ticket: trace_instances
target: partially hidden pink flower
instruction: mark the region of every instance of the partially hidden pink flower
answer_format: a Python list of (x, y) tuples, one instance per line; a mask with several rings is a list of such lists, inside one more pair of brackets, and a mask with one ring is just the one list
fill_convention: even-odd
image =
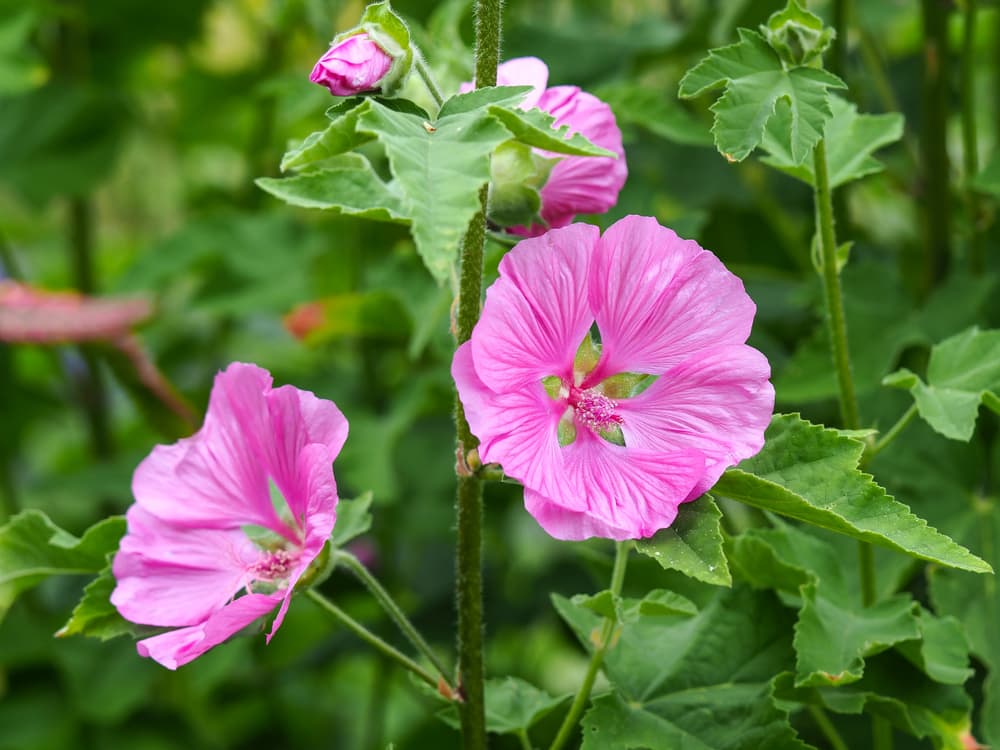
[[(759, 451), (772, 412), (774, 395), (767, 358), (746, 344), (756, 308), (738, 279), (712, 254), (647, 217), (629, 216), (612, 225), (601, 237), (596, 227), (577, 223), (519, 243), (501, 261), (499, 279), (488, 290), (482, 315), (469, 341), (458, 348), (451, 368), (470, 427), (479, 440), (481, 461), (500, 463), (507, 474), (523, 482), (526, 508), (547, 532), (556, 538), (574, 540), (597, 536), (619, 540), (648, 537), (673, 523), (680, 504), (704, 494), (728, 467)], [(595, 324), (601, 343), (592, 345), (589, 337)]]
[(393, 58), (364, 32), (347, 37), (334, 45), (317, 61), (310, 75), (310, 81), (326, 87), (334, 96), (350, 96), (375, 89), (388, 72), (393, 64)]
[[(544, 156), (561, 159), (555, 165), (541, 191), (541, 216), (551, 228), (566, 226), (579, 214), (603, 213), (615, 206), (627, 176), (627, 168), (620, 130), (610, 107), (599, 99), (575, 86), (559, 86), (547, 88), (548, 69), (544, 62), (534, 57), (515, 58), (500, 65), (497, 72), (497, 84), (506, 86), (523, 85), (532, 86), (532, 90), (519, 106), (523, 109), (539, 108), (555, 117), (554, 127), (568, 126), (568, 134), (580, 133), (593, 143), (617, 154), (619, 158), (566, 156), (539, 150)], [(546, 230), (544, 226), (536, 224), (530, 227), (514, 227), (509, 231), (526, 236), (537, 236)], [(462, 90), (471, 90), (471, 84), (465, 84)]]
[(192, 437), (155, 448), (135, 470), (132, 486), (135, 502), (126, 515), (128, 527), (112, 566), (117, 583), (110, 599), (124, 618), (139, 624), (173, 629), (138, 642), (138, 651), (172, 670), (189, 662), (277, 607), (268, 642), (282, 623), (295, 584), (318, 555), (334, 527), (338, 494), (331, 466), (346, 438), (348, 425), (340, 410), (331, 402), (288, 385), (273, 390), (270, 373), (254, 365), (234, 363), (216, 377), (203, 427)]

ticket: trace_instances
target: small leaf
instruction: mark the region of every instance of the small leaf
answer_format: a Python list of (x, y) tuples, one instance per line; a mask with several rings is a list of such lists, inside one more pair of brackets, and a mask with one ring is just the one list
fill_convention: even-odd
[(857, 469), (864, 443), (841, 436), (835, 431), (811, 424), (794, 415), (776, 415), (767, 431), (765, 445), (760, 453), (726, 472), (714, 488), (714, 493), (766, 510), (944, 565), (981, 573), (993, 572), (991, 566), (910, 512), (906, 506), (894, 500), (866, 474)]
[(706, 58), (690, 69), (680, 82), (679, 95), (683, 98), (692, 98), (710, 89), (725, 86), (725, 92), (711, 108), (716, 115), (712, 130), (717, 148), (731, 161), (741, 161), (762, 143), (766, 126), (780, 106), (786, 108), (787, 128), (779, 137), (797, 165), (810, 156), (832, 114), (830, 107), (828, 89), (845, 87), (839, 78), (820, 69), (804, 66), (786, 68), (764, 38), (756, 32), (741, 27), (738, 31), (740, 41), (735, 44), (711, 50)]
[(19, 594), (54, 575), (96, 574), (105, 568), (108, 554), (116, 550), (120, 539), (125, 534), (125, 518), (118, 516), (107, 518), (89, 528), (81, 538), (77, 538), (52, 523), (44, 513), (36, 510), (27, 510), (16, 515), (0, 528), (0, 619)]
[(139, 636), (144, 628), (123, 618), (111, 602), (110, 597), (116, 585), (111, 566), (107, 565), (96, 578), (85, 587), (83, 597), (73, 610), (69, 620), (55, 635), (59, 637), (74, 635), (81, 635), (107, 640), (124, 635)]
[(385, 183), (381, 180), (363, 155), (353, 154), (340, 154), (336, 159), (325, 162), (324, 167), (283, 178), (258, 178), (255, 182), (260, 188), (294, 206), (331, 210), (335, 213), (382, 221), (405, 222), (406, 217), (401, 198)]
[(503, 107), (513, 107), (518, 105), (533, 88), (529, 86), (495, 86), (475, 89), (471, 91), (454, 95), (444, 102), (438, 114), (438, 118), (474, 112), (492, 105)]
[(489, 113), (506, 127), (513, 137), (524, 144), (549, 151), (554, 153), (581, 156), (599, 156), (617, 158), (617, 154), (594, 144), (578, 132), (569, 136), (569, 125), (554, 128), (555, 117), (539, 109), (523, 110), (492, 105), (488, 109)]
[(730, 586), (732, 581), (723, 549), (723, 541), (720, 524), (721, 512), (710, 495), (705, 495), (697, 500), (680, 506), (675, 520), (669, 527), (658, 532), (651, 538), (637, 541), (636, 546), (638, 551), (656, 560), (662, 567), (679, 571), (698, 580), (715, 585)]
[(885, 377), (883, 384), (910, 390), (921, 416), (934, 430), (951, 439), (966, 441), (972, 438), (980, 402), (1000, 415), (1000, 329), (983, 331), (973, 327), (934, 346), (931, 351), (926, 384), (916, 375), (905, 368)]
[[(570, 696), (553, 697), (525, 681), (515, 677), (507, 677), (503, 679), (488, 679), (485, 683), (485, 714), (487, 731), (499, 734), (510, 734), (519, 733), (527, 730), (567, 700)], [(448, 724), (456, 728), (460, 726), (457, 708), (453, 704), (437, 715)]]
[(969, 665), (969, 648), (962, 624), (953, 617), (938, 617), (921, 607), (918, 622), (921, 634), (920, 640), (901, 644), (896, 649), (934, 681), (946, 684), (962, 685), (974, 674)]
[(312, 133), (298, 146), (286, 152), (282, 158), (280, 168), (282, 172), (292, 169), (296, 169), (349, 151), (374, 138), (371, 134), (357, 132), (357, 124), (359, 115), (367, 110), (367, 99), (355, 98), (347, 101), (349, 107), (339, 106), (337, 115), (325, 130)]
[(354, 499), (342, 499), (338, 502), (336, 510), (337, 516), (335, 525), (330, 540), (331, 544), (336, 547), (343, 547), (346, 543), (368, 531), (371, 527), (373, 518), (370, 509), (373, 499), (373, 493), (369, 491)]
[(616, 603), (613, 595), (610, 590), (605, 590), (593, 595), (577, 595), (572, 598), (573, 604), (590, 610), (608, 619), (617, 620), (618, 616), (616, 609)]
[(675, 592), (662, 589), (654, 589), (638, 602), (636, 607), (631, 607), (626, 610), (624, 617), (628, 618), (635, 613), (645, 617), (682, 615), (693, 616), (698, 613), (698, 609), (694, 602)]

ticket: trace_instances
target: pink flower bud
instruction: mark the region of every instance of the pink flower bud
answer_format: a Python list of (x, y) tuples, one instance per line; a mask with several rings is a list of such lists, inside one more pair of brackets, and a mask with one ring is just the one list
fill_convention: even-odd
[(362, 33), (351, 36), (333, 45), (314, 67), (310, 75), (311, 81), (324, 86), (335, 96), (350, 96), (377, 88), (380, 82), (393, 65), (393, 58), (369, 37), (367, 33)]

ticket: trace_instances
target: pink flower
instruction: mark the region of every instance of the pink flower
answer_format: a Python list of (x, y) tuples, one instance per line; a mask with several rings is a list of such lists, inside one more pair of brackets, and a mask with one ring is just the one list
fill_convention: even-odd
[(367, 33), (362, 32), (348, 37), (333, 45), (315, 65), (310, 75), (310, 81), (325, 86), (334, 96), (350, 96), (376, 88), (393, 64), (393, 58), (369, 37)]
[[(501, 464), (507, 474), (523, 482), (526, 508), (552, 537), (574, 540), (597, 536), (620, 539), (648, 537), (673, 523), (679, 504), (696, 498), (710, 488), (726, 468), (759, 451), (772, 412), (774, 396), (767, 359), (746, 344), (756, 308), (738, 279), (712, 254), (647, 217), (629, 216), (612, 225), (601, 237), (596, 227), (578, 223), (517, 244), (500, 262), (500, 279), (488, 290), (484, 310), (470, 340), (457, 350), (451, 369), (472, 431), (480, 440), (480, 459)], [(600, 336), (599, 357), (588, 342), (595, 322)]]
[[(539, 150), (544, 156), (561, 159), (554, 167), (540, 193), (542, 202), (541, 215), (550, 227), (561, 227), (570, 223), (577, 214), (603, 213), (614, 207), (628, 173), (622, 141), (622, 136), (610, 107), (599, 99), (575, 86), (558, 86), (547, 89), (548, 69), (544, 62), (534, 57), (512, 59), (500, 65), (497, 72), (497, 85), (529, 85), (534, 88), (520, 105), (525, 110), (537, 107), (555, 117), (554, 127), (569, 126), (569, 134), (579, 132), (593, 143), (617, 154), (619, 158), (566, 156)], [(526, 236), (537, 236), (546, 230), (541, 224), (528, 227), (514, 227), (510, 231)], [(462, 90), (472, 89), (468, 83)]]
[(132, 487), (136, 501), (127, 514), (128, 529), (112, 565), (117, 584), (110, 599), (124, 618), (136, 623), (174, 629), (138, 642), (138, 651), (172, 670), (192, 660), (280, 605), (267, 641), (281, 625), (294, 586), (319, 553), (333, 529), (338, 496), (331, 465), (343, 445), (349, 427), (336, 405), (288, 385), (273, 390), (270, 373), (253, 365), (235, 363), (216, 376), (204, 425), (199, 432), (170, 446), (158, 445), (135, 470)]

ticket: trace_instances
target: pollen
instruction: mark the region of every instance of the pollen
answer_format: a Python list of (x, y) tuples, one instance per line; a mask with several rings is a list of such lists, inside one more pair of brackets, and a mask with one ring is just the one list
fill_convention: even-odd
[(286, 577), (296, 561), (297, 555), (283, 549), (268, 552), (250, 567), (250, 572), (256, 580), (267, 581), (272, 581)]
[(568, 403), (573, 409), (578, 422), (595, 432), (600, 433), (612, 430), (624, 423), (622, 417), (614, 412), (618, 403), (598, 390), (592, 389), (584, 390), (574, 387), (569, 392)]

